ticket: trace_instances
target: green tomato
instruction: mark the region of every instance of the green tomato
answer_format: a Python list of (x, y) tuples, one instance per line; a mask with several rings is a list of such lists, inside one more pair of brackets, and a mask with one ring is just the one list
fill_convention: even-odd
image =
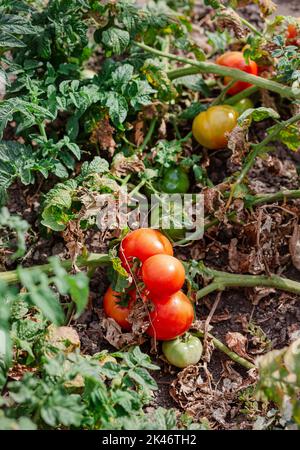
[[(160, 228), (163, 233), (167, 235), (167, 237), (173, 241), (180, 240), (184, 238), (187, 230), (186, 228), (187, 226), (191, 227), (193, 224), (192, 222), (182, 209), (182, 204), (177, 204), (174, 201), (164, 205), (158, 205), (152, 209), (151, 214), (151, 227)], [(168, 225), (166, 228), (166, 224)]]
[(252, 100), (248, 98), (244, 98), (240, 100), (233, 105), (232, 105), (233, 107), (239, 114), (240, 115), (245, 111), (248, 109), (254, 108), (254, 104)]
[(201, 341), (196, 337), (190, 334), (186, 334), (182, 337), (177, 337), (176, 339), (169, 341), (164, 341), (162, 344), (162, 351), (168, 362), (176, 367), (180, 368), (184, 368), (190, 365), (197, 364), (201, 358), (203, 349)]
[(188, 190), (190, 185), (189, 178), (185, 171), (179, 167), (174, 167), (176, 168), (171, 168), (167, 169), (164, 173), (163, 179), (161, 183), (161, 190), (166, 193), (186, 193)]

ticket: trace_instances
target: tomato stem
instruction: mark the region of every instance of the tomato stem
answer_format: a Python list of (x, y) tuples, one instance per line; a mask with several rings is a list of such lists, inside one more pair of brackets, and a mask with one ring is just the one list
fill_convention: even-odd
[(197, 292), (197, 301), (210, 293), (217, 290), (223, 290), (228, 287), (268, 287), (300, 295), (300, 283), (293, 280), (275, 275), (268, 276), (264, 275), (254, 275), (234, 274), (207, 268), (201, 261), (198, 266), (198, 273), (205, 278), (209, 278), (213, 280), (211, 283)]
[(235, 95), (230, 97), (230, 98), (224, 100), (223, 104), (233, 105), (239, 101), (245, 98), (247, 98), (259, 90), (257, 86), (252, 86), (248, 88), (247, 88)]
[(241, 70), (220, 65), (212, 62), (204, 61), (198, 61), (169, 53), (159, 50), (139, 42), (134, 42), (138, 47), (150, 53), (189, 65), (188, 67), (184, 67), (172, 70), (167, 73), (170, 80), (172, 80), (201, 72), (206, 73), (213, 73), (217, 75), (233, 77), (231, 78), (249, 83), (261, 88), (266, 89), (277, 93), (284, 97), (300, 99), (300, 89), (293, 89), (278, 82), (255, 75), (250, 74)]
[[(224, 353), (228, 356), (234, 361), (247, 369), (247, 370), (254, 369), (256, 366), (252, 363), (231, 350), (224, 344), (219, 340), (212, 335), (212, 334), (208, 333), (207, 336), (211, 339), (213, 343), (216, 348)], [(193, 335), (197, 337), (203, 338), (204, 336), (204, 332), (200, 331), (195, 331), (197, 332), (192, 332)]]
[(151, 120), (149, 128), (144, 140), (139, 149), (141, 153), (142, 152), (143, 152), (147, 146), (151, 139), (154, 132), (157, 121), (158, 120), (157, 117), (156, 117)]
[(232, 185), (227, 207), (230, 205), (231, 201), (234, 196), (236, 189), (242, 182), (254, 164), (256, 157), (263, 152), (265, 147), (279, 134), (281, 130), (294, 123), (300, 121), (300, 114), (297, 114), (289, 119), (280, 123), (276, 126), (274, 128), (272, 132), (268, 134), (264, 140), (257, 144), (251, 144), (253, 150), (248, 154), (245, 165), (239, 174), (236, 180)]
[[(92, 253), (87, 256), (81, 256), (77, 258), (76, 262), (76, 266), (80, 268), (83, 267), (88, 267), (90, 268), (109, 264), (111, 260), (110, 256), (107, 254), (100, 254)], [(8, 284), (16, 284), (19, 280), (18, 270), (12, 270), (14, 271), (0, 272), (0, 281), (6, 282)], [(28, 268), (22, 269), (28, 272), (35, 271), (37, 269), (44, 273), (50, 274), (53, 273), (53, 269), (52, 265), (48, 263), (48, 264), (33, 266)], [(73, 261), (70, 259), (61, 262), (62, 267), (63, 267), (67, 270), (71, 269), (73, 265)]]

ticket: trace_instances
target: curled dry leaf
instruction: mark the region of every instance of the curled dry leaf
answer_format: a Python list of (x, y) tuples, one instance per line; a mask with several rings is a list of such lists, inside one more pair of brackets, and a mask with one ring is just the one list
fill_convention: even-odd
[(247, 142), (248, 130), (248, 125), (245, 120), (242, 126), (238, 125), (229, 133), (228, 140), (228, 148), (232, 150), (231, 161), (233, 164), (241, 166), (242, 162), (242, 159), (249, 149), (249, 143)]
[(114, 319), (110, 318), (103, 318), (101, 325), (103, 329), (104, 333), (104, 337), (114, 348), (120, 349), (127, 345), (141, 345), (146, 339), (146, 337), (140, 334), (136, 335), (133, 333), (122, 333), (121, 327), (116, 323)]
[(111, 166), (111, 170), (112, 174), (120, 177), (125, 176), (131, 173), (136, 173), (141, 172), (145, 170), (145, 167), (143, 161), (135, 154), (129, 157), (125, 157), (122, 153), (118, 153), (114, 158), (112, 163)]
[(8, 378), (16, 381), (20, 381), (24, 375), (24, 374), (28, 372), (35, 373), (38, 369), (35, 367), (30, 367), (26, 365), (18, 363), (17, 362), (14, 366), (9, 369), (8, 374)]
[(75, 263), (78, 256), (80, 254), (84, 244), (84, 234), (80, 226), (80, 220), (70, 220), (67, 225), (65, 230), (62, 232), (62, 236), (65, 242), (66, 242), (66, 246), (68, 250), (73, 263)]
[(178, 373), (177, 377), (172, 383), (170, 389), (170, 395), (180, 406), (186, 413), (190, 415), (196, 420), (206, 418), (218, 427), (226, 428), (230, 428), (230, 419), (227, 414), (232, 411), (232, 405), (236, 398), (239, 391), (254, 382), (251, 378), (235, 380), (235, 382), (221, 382), (215, 383), (212, 378), (200, 364), (196, 366), (189, 366)]
[(243, 357), (249, 358), (246, 351), (247, 338), (240, 333), (238, 332), (227, 332), (225, 339), (227, 346), (232, 350), (239, 355)]
[(149, 317), (149, 312), (148, 308), (145, 303), (141, 298), (137, 298), (130, 312), (128, 317), (128, 321), (132, 324), (132, 333), (135, 335), (140, 335), (144, 333), (148, 328), (150, 324)]
[(226, 8), (228, 9), (221, 10), (221, 12), (217, 17), (217, 25), (220, 30), (223, 31), (227, 29), (232, 30), (234, 34), (237, 38), (241, 38), (245, 37), (246, 34), (240, 17), (232, 8)]
[(98, 121), (92, 132), (90, 138), (90, 142), (93, 144), (98, 144), (103, 150), (107, 150), (112, 156), (115, 153), (116, 143), (113, 137), (114, 129), (110, 124), (108, 116)]
[(294, 267), (298, 270), (300, 270), (300, 227), (297, 222), (294, 226), (294, 228), (293, 233), (289, 241), (289, 249)]
[(135, 145), (139, 147), (142, 143), (144, 139), (144, 121), (142, 120), (136, 120), (138, 121), (134, 122), (133, 128), (134, 132), (134, 141)]

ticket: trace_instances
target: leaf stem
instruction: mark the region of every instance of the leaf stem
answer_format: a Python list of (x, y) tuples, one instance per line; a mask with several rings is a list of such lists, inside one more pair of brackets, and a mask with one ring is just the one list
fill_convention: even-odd
[[(216, 348), (224, 353), (228, 356), (235, 362), (246, 368), (248, 370), (255, 368), (256, 366), (252, 363), (244, 358), (240, 356), (236, 353), (232, 351), (224, 344), (219, 340), (212, 335), (212, 334), (208, 333), (207, 336), (211, 339), (213, 343)], [(196, 331), (195, 333), (193, 330), (192, 334), (198, 337), (203, 338), (204, 336), (204, 332), (200, 331)]]
[(40, 133), (44, 140), (46, 141), (48, 140), (45, 127), (45, 123), (43, 122), (41, 122), (38, 124)]
[(258, 87), (256, 86), (252, 86), (248, 88), (229, 98), (224, 100), (224, 104), (232, 105), (243, 99), (248, 97), (258, 91)]
[(144, 151), (151, 139), (154, 132), (157, 121), (158, 120), (157, 117), (156, 117), (151, 120), (149, 128), (144, 140), (139, 149), (142, 153)]

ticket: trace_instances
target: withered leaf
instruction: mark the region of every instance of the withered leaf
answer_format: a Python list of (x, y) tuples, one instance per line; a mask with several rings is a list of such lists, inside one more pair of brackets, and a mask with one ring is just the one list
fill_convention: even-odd
[(226, 8), (228, 9), (221, 10), (221, 12), (217, 17), (217, 24), (221, 31), (224, 31), (225, 29), (232, 30), (234, 34), (237, 38), (241, 38), (245, 36), (245, 32), (240, 16), (231, 8)]
[(294, 227), (293, 233), (289, 241), (289, 249), (294, 267), (298, 270), (300, 270), (300, 227), (297, 222)]
[(247, 142), (248, 128), (248, 124), (246, 120), (242, 126), (238, 125), (231, 131), (228, 137), (228, 148), (232, 150), (231, 160), (233, 164), (240, 165), (242, 164), (242, 157), (246, 154), (249, 149), (249, 143)]
[(230, 349), (237, 353), (239, 355), (243, 357), (248, 357), (246, 350), (247, 338), (240, 333), (238, 332), (227, 332), (225, 339), (226, 343)]
[(136, 335), (133, 333), (123, 333), (121, 328), (114, 319), (110, 318), (106, 318), (104, 317), (101, 323), (101, 325), (104, 331), (104, 336), (107, 341), (113, 346), (118, 349), (120, 349), (126, 345), (141, 345), (146, 339), (146, 337), (140, 334)]
[(125, 176), (131, 173), (136, 173), (141, 172), (145, 170), (145, 167), (143, 161), (135, 154), (129, 157), (125, 157), (122, 153), (118, 153), (114, 158), (114, 159), (111, 166), (111, 171), (113, 175), (120, 176), (120, 177)]
[(112, 155), (113, 155), (116, 147), (116, 143), (113, 137), (114, 129), (110, 124), (108, 116), (98, 122), (94, 128), (91, 134), (90, 138), (90, 142), (94, 144), (98, 144), (103, 150), (107, 150)]

